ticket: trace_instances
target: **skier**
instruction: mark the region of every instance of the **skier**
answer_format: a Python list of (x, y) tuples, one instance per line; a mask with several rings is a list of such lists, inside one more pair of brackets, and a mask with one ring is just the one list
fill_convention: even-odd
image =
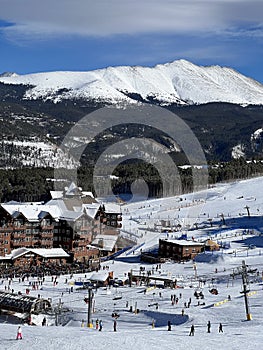
[(221, 322), (219, 325), (219, 334), (220, 332), (223, 333), (223, 327)]
[(194, 336), (195, 329), (193, 324), (190, 329), (189, 337), (190, 336)]
[(42, 326), (46, 326), (46, 318), (44, 317), (42, 321)]
[(99, 321), (100, 320), (96, 319), (96, 331), (99, 327)]
[(168, 331), (171, 331), (171, 323), (172, 322), (168, 321)]
[(207, 326), (207, 333), (210, 333), (211, 331), (211, 323), (212, 322), (208, 321)]
[(20, 325), (17, 330), (17, 335), (16, 339), (19, 340), (17, 339), (22, 339), (22, 330)]
[(99, 323), (99, 331), (102, 331), (102, 320), (100, 320)]
[(117, 322), (115, 318), (113, 326), (114, 332), (118, 331), (117, 330)]

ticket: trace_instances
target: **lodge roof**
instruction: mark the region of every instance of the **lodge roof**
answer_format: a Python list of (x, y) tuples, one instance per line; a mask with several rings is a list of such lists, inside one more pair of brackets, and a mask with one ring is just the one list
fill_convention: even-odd
[(158, 241), (162, 242), (162, 241), (174, 244), (174, 245), (185, 246), (204, 246), (205, 244), (203, 243), (190, 240), (186, 240), (170, 239), (161, 239)]
[(51, 302), (50, 304), (49, 300), (37, 298), (30, 296), (26, 295), (22, 295), (0, 291), (0, 309), (2, 309), (10, 311), (20, 312), (25, 313), (23, 312), (41, 311), (41, 309), (44, 309), (48, 307), (51, 307)]
[(5, 260), (14, 260), (27, 254), (33, 253), (31, 254), (37, 255), (44, 258), (67, 258), (70, 256), (61, 248), (17, 248), (19, 249), (15, 249), (9, 254), (4, 257)]

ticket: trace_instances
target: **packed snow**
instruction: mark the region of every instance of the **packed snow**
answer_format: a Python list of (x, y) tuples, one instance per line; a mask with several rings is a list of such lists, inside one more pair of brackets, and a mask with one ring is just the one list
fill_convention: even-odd
[[(61, 301), (64, 312), (59, 315), (57, 327), (53, 315), (47, 315), (47, 326), (41, 326), (44, 315), (32, 315), (32, 321), (35, 325), (22, 324), (22, 340), (16, 340), (17, 324), (2, 314), (0, 338), (1, 349), (94, 349), (188, 349), (253, 349), (260, 346), (263, 339), (262, 333), (263, 307), (262, 301), (263, 285), (262, 281), (263, 261), (263, 223), (262, 216), (263, 212), (262, 177), (251, 180), (222, 184), (194, 194), (189, 194), (171, 198), (154, 199), (141, 202), (122, 204), (123, 220), (123, 233), (136, 237), (138, 244), (111, 260), (103, 262), (101, 269), (95, 276), (103, 281), (108, 272), (113, 272), (113, 276), (118, 281), (127, 279), (128, 272), (151, 274), (150, 276), (177, 279), (177, 289), (164, 288), (161, 283), (152, 283), (148, 286), (133, 283), (132, 286), (118, 286), (94, 288), (94, 301), (92, 305), (92, 316), (93, 328), (87, 328), (87, 305), (84, 301), (88, 291), (81, 288), (81, 282), (91, 279), (94, 272), (70, 275), (60, 275), (54, 284), (54, 276), (47, 276), (38, 290), (31, 288), (37, 277), (30, 277), (22, 282), (15, 278), (10, 282), (4, 278), (0, 283), (0, 291), (9, 287), (24, 294), (26, 287), (30, 289), (30, 295), (51, 299), (54, 307)], [(177, 239), (186, 234), (188, 239), (202, 242), (209, 237), (222, 245), (220, 251), (200, 254), (194, 262), (176, 263), (170, 261), (160, 264), (147, 264), (140, 261), (141, 251), (150, 251), (157, 246), (159, 238)], [(244, 259), (249, 271), (249, 309), (252, 319), (247, 321), (241, 276), (239, 272)], [(96, 320), (102, 320), (102, 331), (96, 330)], [(114, 313), (118, 313), (116, 333), (114, 329)], [(195, 336), (189, 336), (191, 324), (195, 326)], [(211, 333), (207, 332), (207, 322), (211, 321)], [(223, 325), (223, 333), (219, 333), (219, 323)], [(205, 298), (196, 298), (201, 291)], [(171, 331), (168, 331), (168, 321), (171, 321)], [(219, 294), (210, 293), (214, 288)]]
[(263, 86), (259, 83), (230, 68), (217, 66), (199, 66), (185, 60), (178, 60), (171, 63), (161, 64), (154, 67), (126, 66), (114, 67), (85, 72), (75, 72), (63, 71), (21, 75), (0, 76), (0, 82), (8, 84), (22, 84), (34, 86), (26, 91), (25, 98), (30, 99), (35, 99), (39, 98), (50, 99), (57, 103), (61, 99), (84, 98), (106, 101), (113, 103), (134, 103), (133, 95), (141, 96), (145, 100), (154, 99), (164, 104), (174, 103), (183, 104), (201, 104), (211, 102), (229, 102), (243, 105), (252, 104), (263, 104)]

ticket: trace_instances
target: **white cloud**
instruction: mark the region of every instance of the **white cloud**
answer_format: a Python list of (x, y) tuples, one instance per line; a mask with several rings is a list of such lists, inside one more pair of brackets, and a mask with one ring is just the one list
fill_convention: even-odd
[[(183, 0), (179, 1), (175, 0), (86, 0), (0, 0), (0, 19), (11, 22), (13, 26), (2, 29), (10, 38), (21, 37), (36, 38), (47, 36), (71, 35), (92, 36), (106, 36), (119, 34), (160, 33), (204, 33), (225, 32), (238, 26), (260, 25), (262, 21), (263, 1), (231, 0)], [(254, 31), (254, 35), (260, 33)]]

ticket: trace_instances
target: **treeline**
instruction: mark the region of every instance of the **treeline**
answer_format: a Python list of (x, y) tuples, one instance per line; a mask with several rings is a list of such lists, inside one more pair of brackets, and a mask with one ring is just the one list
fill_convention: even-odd
[(263, 174), (263, 161), (254, 159), (250, 161), (246, 161), (243, 157), (229, 162), (224, 162), (216, 164), (212, 162), (209, 163), (209, 183), (214, 184), (220, 182), (233, 180), (238, 179), (247, 179), (255, 176), (259, 176)]
[[(62, 190), (71, 181), (75, 181), (83, 190), (94, 192), (93, 181), (93, 171), (92, 167), (86, 166), (82, 166), (77, 171), (65, 169), (60, 169), (55, 172), (56, 181), (54, 181), (54, 169), (50, 168), (25, 168), (0, 170), (0, 197), (1, 202), (5, 202), (13, 200), (21, 202), (46, 201), (50, 199), (50, 190), (58, 189)], [(133, 162), (120, 164), (113, 173), (114, 177), (110, 181), (112, 190), (115, 195), (125, 194), (129, 195), (132, 191), (132, 185), (136, 179), (143, 179), (148, 187), (150, 197), (159, 197), (190, 192), (193, 190), (193, 173), (191, 168), (183, 169), (179, 168), (179, 173), (178, 181), (173, 182), (167, 172), (167, 177), (161, 177), (157, 170), (151, 165), (141, 161), (135, 161)], [(246, 179), (263, 174), (263, 162), (254, 160), (249, 162), (241, 158), (230, 162), (220, 163), (210, 163), (208, 167), (209, 179), (209, 184), (238, 179)], [(108, 182), (102, 177), (99, 182), (99, 193), (95, 193), (96, 197), (107, 194), (107, 186)], [(194, 172), (195, 180), (195, 189), (202, 185), (204, 173), (201, 169)]]
[(21, 202), (46, 201), (48, 198), (49, 192), (53, 187), (53, 182), (48, 180), (53, 177), (54, 172), (53, 169), (47, 168), (20, 168), (18, 169), (6, 169), (8, 170), (0, 169), (0, 190), (1, 202), (5, 202), (13, 200)]

